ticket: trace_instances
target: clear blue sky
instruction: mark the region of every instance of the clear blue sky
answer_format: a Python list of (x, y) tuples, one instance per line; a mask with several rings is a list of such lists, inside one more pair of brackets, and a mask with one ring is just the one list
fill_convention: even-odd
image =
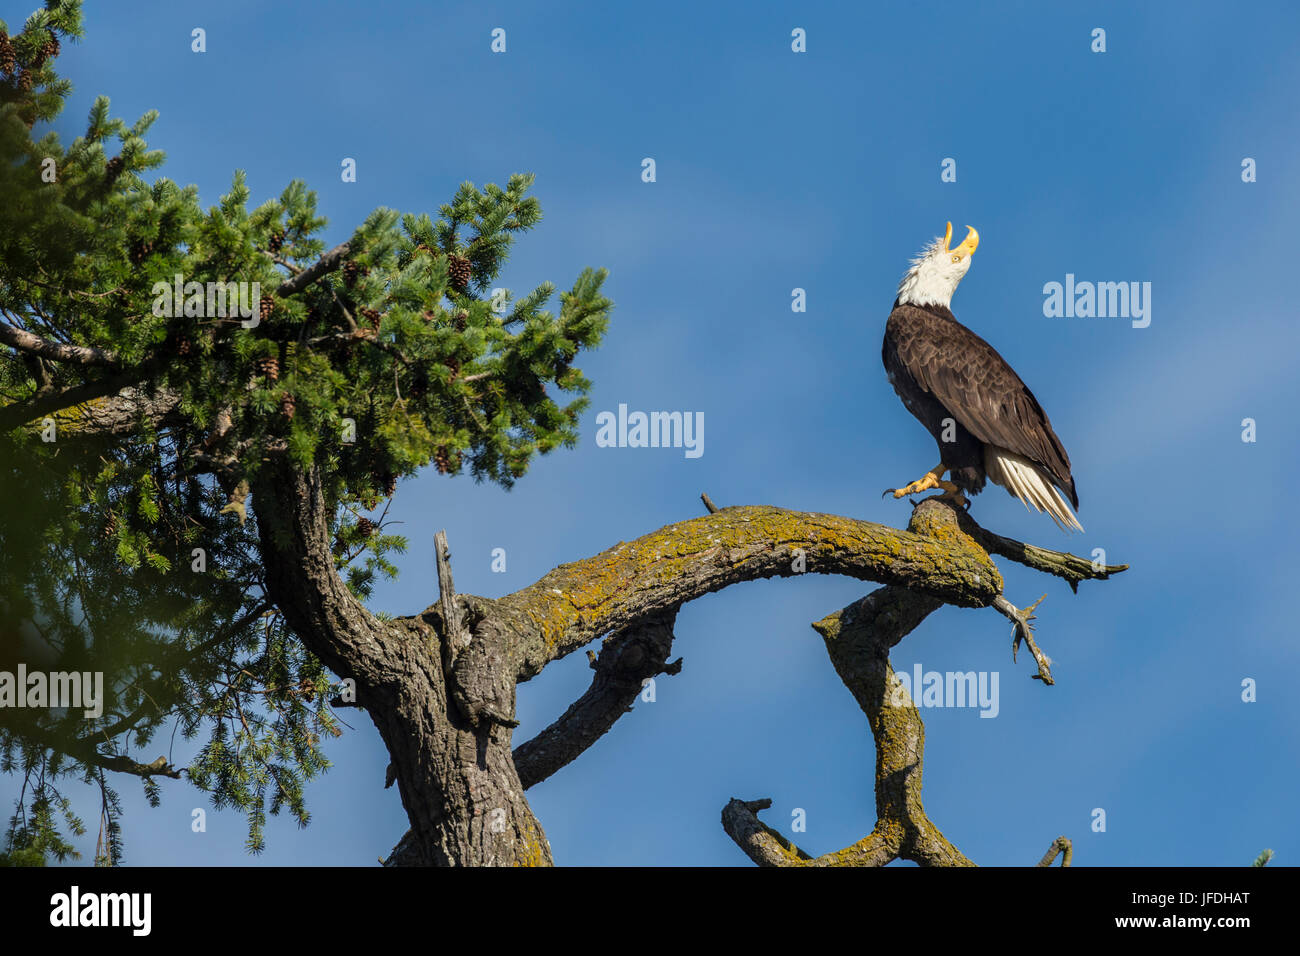
[[(993, 610), (941, 609), (894, 650), (894, 667), (1000, 672), (1000, 714), (989, 720), (970, 709), (926, 710), (925, 808), (950, 839), (980, 864), (1028, 865), (1061, 833), (1074, 839), (1076, 865), (1244, 864), (1270, 846), (1283, 866), (1300, 860), (1295, 534), (1296, 406), (1299, 14), (1289, 2), (1240, 6), (1177, 3), (589, 4), (90, 0), (85, 44), (65, 47), (61, 66), (77, 86), (60, 128), (70, 141), (98, 92), (127, 120), (159, 108), (150, 142), (170, 155), (163, 172), (214, 202), (241, 167), (258, 204), (298, 176), (315, 188), (338, 242), (376, 205), (433, 213), (466, 178), (480, 185), (531, 170), (546, 218), (516, 246), (504, 284), (519, 292), (549, 278), (565, 289), (583, 266), (607, 266), (615, 311), (605, 345), (582, 364), (595, 383), (579, 449), (543, 458), (513, 492), (429, 473), (401, 486), (394, 512), (412, 543), (399, 581), (378, 591), (375, 609), (410, 614), (433, 599), (432, 534), (448, 529), (459, 589), (493, 597), (527, 585), (553, 567), (698, 513), (701, 490), (720, 504), (770, 504), (904, 525), (909, 507), (879, 496), (934, 464), (934, 442), (894, 397), (879, 362), (883, 326), (908, 259), (949, 221), (977, 226), (983, 242), (952, 304), (958, 318), (994, 344), (1036, 392), (1072, 456), (1086, 536), (1070, 539), (994, 487), (973, 501), (977, 521), (1006, 535), (1133, 565), (1124, 576), (1079, 589), (1001, 560), (1010, 600), (1024, 606), (1046, 592), (1038, 623), (1058, 684), (1044, 688), (1026, 657), (1011, 664), (1008, 623)], [(863, 595), (869, 584), (815, 576), (737, 586), (684, 607), (676, 647), (686, 665), (577, 762), (528, 793), (560, 864), (748, 864), (718, 824), (729, 797), (774, 799), (763, 819), (788, 833), (793, 809), (807, 812), (807, 832), (790, 835), (816, 855), (862, 838), (874, 824), (872, 737), (809, 623)], [(181, 781), (164, 781), (157, 811), (124, 779), (128, 864), (373, 864), (407, 828), (396, 790), (382, 790), (386, 752), (365, 718), (331, 750), (336, 768), (309, 788), (310, 828), (273, 819), (261, 858), (243, 852), (244, 818), (210, 810), (207, 834), (190, 833), (190, 811), (207, 800)], [(595, 447), (595, 414), (618, 407), (703, 411), (706, 453)], [(1070, 273), (1082, 280), (1152, 282), (1152, 323), (1043, 317), (1043, 285)], [(519, 690), (520, 742), (548, 724), (590, 681), (584, 654), (574, 654)], [(3, 16), (16, 26), (36, 0), (2, 0)], [(358, 160), (359, 182), (340, 183), (341, 158)], [(507, 29), (508, 53), (489, 52), (492, 28)], [(193, 27), (207, 29), (208, 53), (189, 52)], [(792, 28), (807, 29), (808, 53), (790, 52)], [(790, 312), (792, 288), (807, 289), (808, 312)], [(507, 549), (508, 573), (490, 572), (494, 547)], [(957, 160), (957, 183), (939, 181), (944, 157)], [(1106, 29), (1107, 52), (1090, 52), (1092, 28)], [(1242, 183), (1242, 158), (1257, 160), (1258, 182)], [(1242, 679), (1258, 681), (1258, 702), (1241, 702)], [(640, 181), (645, 156), (657, 160), (657, 183)], [(1091, 832), (1093, 808), (1107, 811), (1107, 832)], [(1256, 419), (1258, 441), (1242, 442), (1242, 419)]]

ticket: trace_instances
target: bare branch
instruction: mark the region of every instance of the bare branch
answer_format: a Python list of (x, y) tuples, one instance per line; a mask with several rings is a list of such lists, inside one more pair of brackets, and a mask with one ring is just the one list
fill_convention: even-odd
[(1067, 553), (1055, 551), (1008, 538), (982, 528), (964, 511), (959, 517), (959, 524), (962, 530), (975, 539), (985, 550), (1039, 571), (1051, 574), (1065, 579), (1076, 593), (1078, 583), (1083, 580), (1102, 580), (1128, 569), (1129, 565), (1107, 565), (1097, 568), (1089, 560)]
[(463, 624), (460, 614), (456, 606), (456, 599), (450, 561), (450, 552), (445, 529), (435, 533), (435, 558), (440, 597), (440, 606), (447, 644), (454, 653), (469, 642), (470, 636)]
[(114, 353), (94, 347), (65, 344), (50, 341), (35, 334), (0, 321), (0, 343), (48, 360), (85, 366), (95, 366), (116, 367), (119, 361)]
[(1013, 663), (1022, 640), (1027, 644), (1038, 665), (1038, 674), (1031, 676), (1053, 686), (1054, 682), (1050, 669), (1050, 660), (1040, 649), (1035, 642), (1030, 621), (1035, 619), (1034, 611), (1046, 595), (1023, 610), (1016, 608), (1003, 596), (999, 595), (993, 602), (993, 606), (1013, 623)]
[(1066, 836), (1059, 836), (1052, 844), (1045, 855), (1035, 866), (1040, 867), (1050, 867), (1059, 853), (1062, 857), (1061, 868), (1071, 867), (1072, 853), (1072, 843)]
[(338, 269), (351, 252), (351, 241), (343, 243), (324, 253), (317, 262), (283, 282), (276, 289), (275, 293), (279, 298), (287, 297), (305, 289), (323, 275)]
[(645, 621), (606, 641), (592, 665), (596, 672), (589, 689), (554, 722), (532, 739), (515, 748), (513, 757), (522, 785), (527, 789), (547, 778), (577, 758), (610, 729), (620, 716), (630, 711), (646, 680), (662, 673), (680, 672), (680, 660), (672, 665), (665, 664), (671, 652), (676, 610)]

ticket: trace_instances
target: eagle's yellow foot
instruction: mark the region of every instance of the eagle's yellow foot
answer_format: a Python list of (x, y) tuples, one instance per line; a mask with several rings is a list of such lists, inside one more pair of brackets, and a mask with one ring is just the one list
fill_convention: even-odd
[(931, 489), (938, 488), (944, 490), (946, 497), (959, 493), (956, 485), (940, 477), (948, 470), (941, 464), (934, 467), (919, 479), (899, 489), (886, 489), (882, 496), (892, 494), (895, 499), (903, 498), (908, 495), (915, 494)]

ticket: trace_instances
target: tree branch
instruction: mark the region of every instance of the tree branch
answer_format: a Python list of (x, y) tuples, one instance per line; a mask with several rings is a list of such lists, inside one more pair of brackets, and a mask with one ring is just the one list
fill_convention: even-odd
[(1059, 836), (1052, 844), (1045, 855), (1035, 866), (1040, 867), (1050, 867), (1059, 853), (1062, 857), (1061, 868), (1071, 867), (1072, 855), (1072, 843), (1066, 836)]
[(284, 298), (303, 290), (327, 273), (337, 270), (351, 252), (351, 241), (343, 243), (324, 253), (317, 262), (283, 282), (275, 290), (276, 297)]
[(115, 368), (118, 364), (118, 359), (114, 353), (94, 347), (73, 345), (53, 342), (7, 323), (0, 322), (0, 344), (8, 345), (21, 351), (54, 361), (85, 366), (103, 366)]
[(26, 423), (69, 407), (83, 404), (118, 393), (130, 386), (137, 384), (147, 376), (141, 369), (132, 369), (119, 374), (55, 391), (39, 393), (26, 400), (0, 408), (0, 433), (10, 431)]
[(959, 526), (988, 552), (1004, 557), (1036, 570), (1064, 578), (1077, 594), (1077, 584), (1083, 580), (1102, 580), (1128, 569), (1129, 565), (1105, 565), (1098, 569), (1091, 561), (1071, 554), (1047, 549), (1008, 538), (982, 528), (964, 511), (959, 517)]
[(712, 514), (669, 525), (629, 543), (622, 543), (591, 558), (558, 567), (530, 587), (496, 600), (473, 598), (480, 621), (475, 634), (486, 639), (490, 630), (513, 657), (517, 679), (528, 680), (548, 664), (606, 633), (622, 630), (645, 618), (739, 582), (805, 573), (835, 574), (926, 590), (947, 603), (969, 607), (989, 606), (1002, 589), (1002, 578), (986, 553), (963, 535), (938, 538), (844, 517), (759, 506), (724, 508)]
[(673, 665), (665, 664), (671, 652), (676, 614), (674, 610), (645, 621), (605, 641), (600, 653), (591, 663), (595, 673), (590, 688), (553, 723), (530, 740), (515, 748), (513, 755), (522, 785), (527, 789), (547, 778), (577, 758), (610, 729), (620, 716), (630, 711), (646, 680), (662, 673), (679, 673), (680, 660)]
[[(889, 663), (889, 650), (944, 602), (934, 594), (892, 585), (881, 588), (813, 625), (823, 638), (833, 666), (867, 716), (875, 742), (876, 823), (865, 838), (842, 850), (813, 858), (761, 823), (755, 815), (765, 804), (732, 800), (722, 814), (724, 830), (755, 863), (770, 866), (882, 866), (899, 857), (922, 865), (973, 866), (928, 818), (921, 801), (924, 727), (915, 704)], [(971, 540), (959, 529), (959, 513), (944, 500), (932, 497), (916, 505), (908, 531), (942, 538)]]

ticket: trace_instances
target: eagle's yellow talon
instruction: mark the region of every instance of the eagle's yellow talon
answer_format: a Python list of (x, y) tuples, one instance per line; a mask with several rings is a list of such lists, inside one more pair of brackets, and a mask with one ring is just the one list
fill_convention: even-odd
[(943, 489), (947, 494), (957, 493), (957, 486), (951, 482), (943, 480), (940, 476), (946, 472), (946, 468), (941, 464), (936, 466), (920, 478), (899, 489), (886, 489), (885, 495), (892, 493), (895, 499), (918, 493), (935, 488)]

